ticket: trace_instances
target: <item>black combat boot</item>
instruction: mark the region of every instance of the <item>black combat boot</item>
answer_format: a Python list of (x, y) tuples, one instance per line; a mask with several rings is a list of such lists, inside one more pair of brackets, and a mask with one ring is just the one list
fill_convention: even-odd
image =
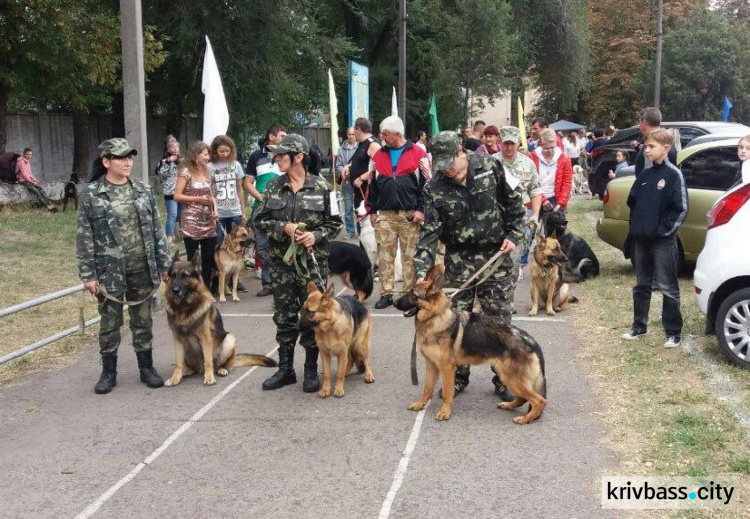
[(304, 367), (303, 391), (307, 393), (317, 392), (320, 388), (320, 380), (318, 374), (318, 361), (319, 349), (316, 347), (306, 347), (306, 357)]
[(137, 360), (140, 373), (140, 380), (150, 388), (161, 388), (164, 384), (164, 380), (161, 378), (153, 367), (152, 354), (152, 350), (148, 350), (144, 351), (140, 351), (136, 352)]
[(279, 346), (279, 356), (278, 371), (262, 383), (263, 390), (275, 390), (290, 384), (295, 384), (297, 381), (293, 365), (294, 351), (295, 345), (284, 344)]
[(95, 386), (95, 394), (108, 394), (116, 384), (116, 380), (117, 354), (102, 354), (101, 358), (102, 362), (102, 372), (99, 380)]
[(510, 402), (515, 400), (515, 395), (513, 395), (501, 381), (497, 375), (495, 375), (492, 380), (492, 382), (495, 387), (495, 394), (501, 398), (505, 402)]
[[(458, 395), (463, 392), (465, 388), (469, 385), (470, 367), (467, 365), (461, 365), (456, 368), (454, 380), (454, 397)], [(442, 400), (442, 389), (439, 389), (438, 392)]]

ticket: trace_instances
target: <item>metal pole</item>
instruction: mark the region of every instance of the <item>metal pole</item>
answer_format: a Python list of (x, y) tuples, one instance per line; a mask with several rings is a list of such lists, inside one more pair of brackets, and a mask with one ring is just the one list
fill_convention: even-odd
[[(0, 365), (4, 364), (14, 359), (24, 355), (58, 340), (65, 337), (72, 335), (80, 330), (80, 325), (75, 326), (44, 339), (10, 353), (4, 356), (0, 357)], [(85, 322), (83, 326), (89, 327), (101, 321), (101, 316), (97, 316)]]
[(125, 137), (131, 145), (139, 151), (133, 166), (134, 174), (139, 175), (145, 183), (149, 183), (149, 169), (145, 93), (145, 75), (143, 61), (143, 37), (141, 0), (120, 0), (121, 24), (122, 57), (124, 108)]
[(399, 27), (399, 58), (398, 87), (398, 107), (400, 119), (406, 123), (406, 36), (406, 0), (399, 0), (399, 13), (398, 17)]
[(657, 31), (657, 48), (656, 53), (655, 76), (654, 103), (654, 107), (659, 108), (660, 104), (661, 73), (662, 63), (663, 30), (663, 0), (659, 0), (658, 5), (658, 17), (657, 22), (658, 26)]
[(35, 307), (47, 302), (52, 301), (79, 292), (83, 291), (83, 285), (77, 285), (30, 300), (13, 306), (0, 309), (0, 317), (2, 317)]

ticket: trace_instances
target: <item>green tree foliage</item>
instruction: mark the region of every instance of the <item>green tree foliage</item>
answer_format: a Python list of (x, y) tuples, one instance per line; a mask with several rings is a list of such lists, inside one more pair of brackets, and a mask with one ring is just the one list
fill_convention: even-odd
[[(662, 74), (661, 108), (666, 118), (673, 120), (720, 120), (724, 95), (738, 99), (746, 99), (748, 86), (741, 79), (750, 65), (750, 59), (741, 46), (742, 31), (722, 12), (711, 9), (698, 8), (684, 20), (682, 26), (674, 29), (665, 35)], [(640, 82), (645, 99), (653, 97), (653, 60), (647, 60), (641, 69)], [(748, 109), (738, 102), (733, 113), (735, 117)]]

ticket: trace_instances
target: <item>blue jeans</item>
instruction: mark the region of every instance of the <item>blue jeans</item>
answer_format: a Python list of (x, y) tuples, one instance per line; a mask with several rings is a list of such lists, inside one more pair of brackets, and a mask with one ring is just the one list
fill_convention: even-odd
[(173, 199), (167, 199), (165, 196), (166, 220), (165, 229), (165, 233), (167, 237), (173, 237), (176, 223), (179, 217), (179, 203)]
[(634, 304), (634, 316), (632, 329), (637, 332), (646, 332), (652, 292), (652, 284), (654, 279), (663, 295), (662, 318), (662, 323), (667, 336), (680, 335), (683, 323), (680, 307), (680, 294), (678, 280), (678, 249), (675, 235), (669, 237), (650, 240), (634, 238), (635, 249), (633, 257), (636, 271), (636, 284), (632, 291)]
[(353, 202), (353, 187), (348, 181), (343, 184), (341, 189), (345, 206), (344, 221), (347, 235), (355, 235), (354, 213)]
[(218, 219), (217, 228), (216, 243), (218, 247), (223, 243), (225, 232), (227, 233), (231, 232), (233, 223), (240, 227), (242, 219), (241, 215), (236, 216), (228, 217), (222, 217)]

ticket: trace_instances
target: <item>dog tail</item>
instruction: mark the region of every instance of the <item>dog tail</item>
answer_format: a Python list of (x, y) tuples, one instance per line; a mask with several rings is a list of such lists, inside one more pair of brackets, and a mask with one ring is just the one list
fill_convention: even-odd
[(233, 364), (235, 366), (250, 366), (273, 367), (279, 366), (275, 360), (262, 355), (252, 354), (236, 354)]
[(579, 263), (577, 268), (578, 274), (583, 280), (595, 277), (599, 275), (599, 265), (597, 260), (590, 258), (583, 258)]
[(367, 268), (364, 281), (362, 288), (364, 292), (364, 298), (365, 300), (370, 297), (373, 291), (374, 287), (374, 281), (372, 272), (372, 268)]
[(575, 296), (570, 296), (568, 300), (568, 303), (572, 304), (574, 303), (578, 303), (579, 301), (579, 299)]

